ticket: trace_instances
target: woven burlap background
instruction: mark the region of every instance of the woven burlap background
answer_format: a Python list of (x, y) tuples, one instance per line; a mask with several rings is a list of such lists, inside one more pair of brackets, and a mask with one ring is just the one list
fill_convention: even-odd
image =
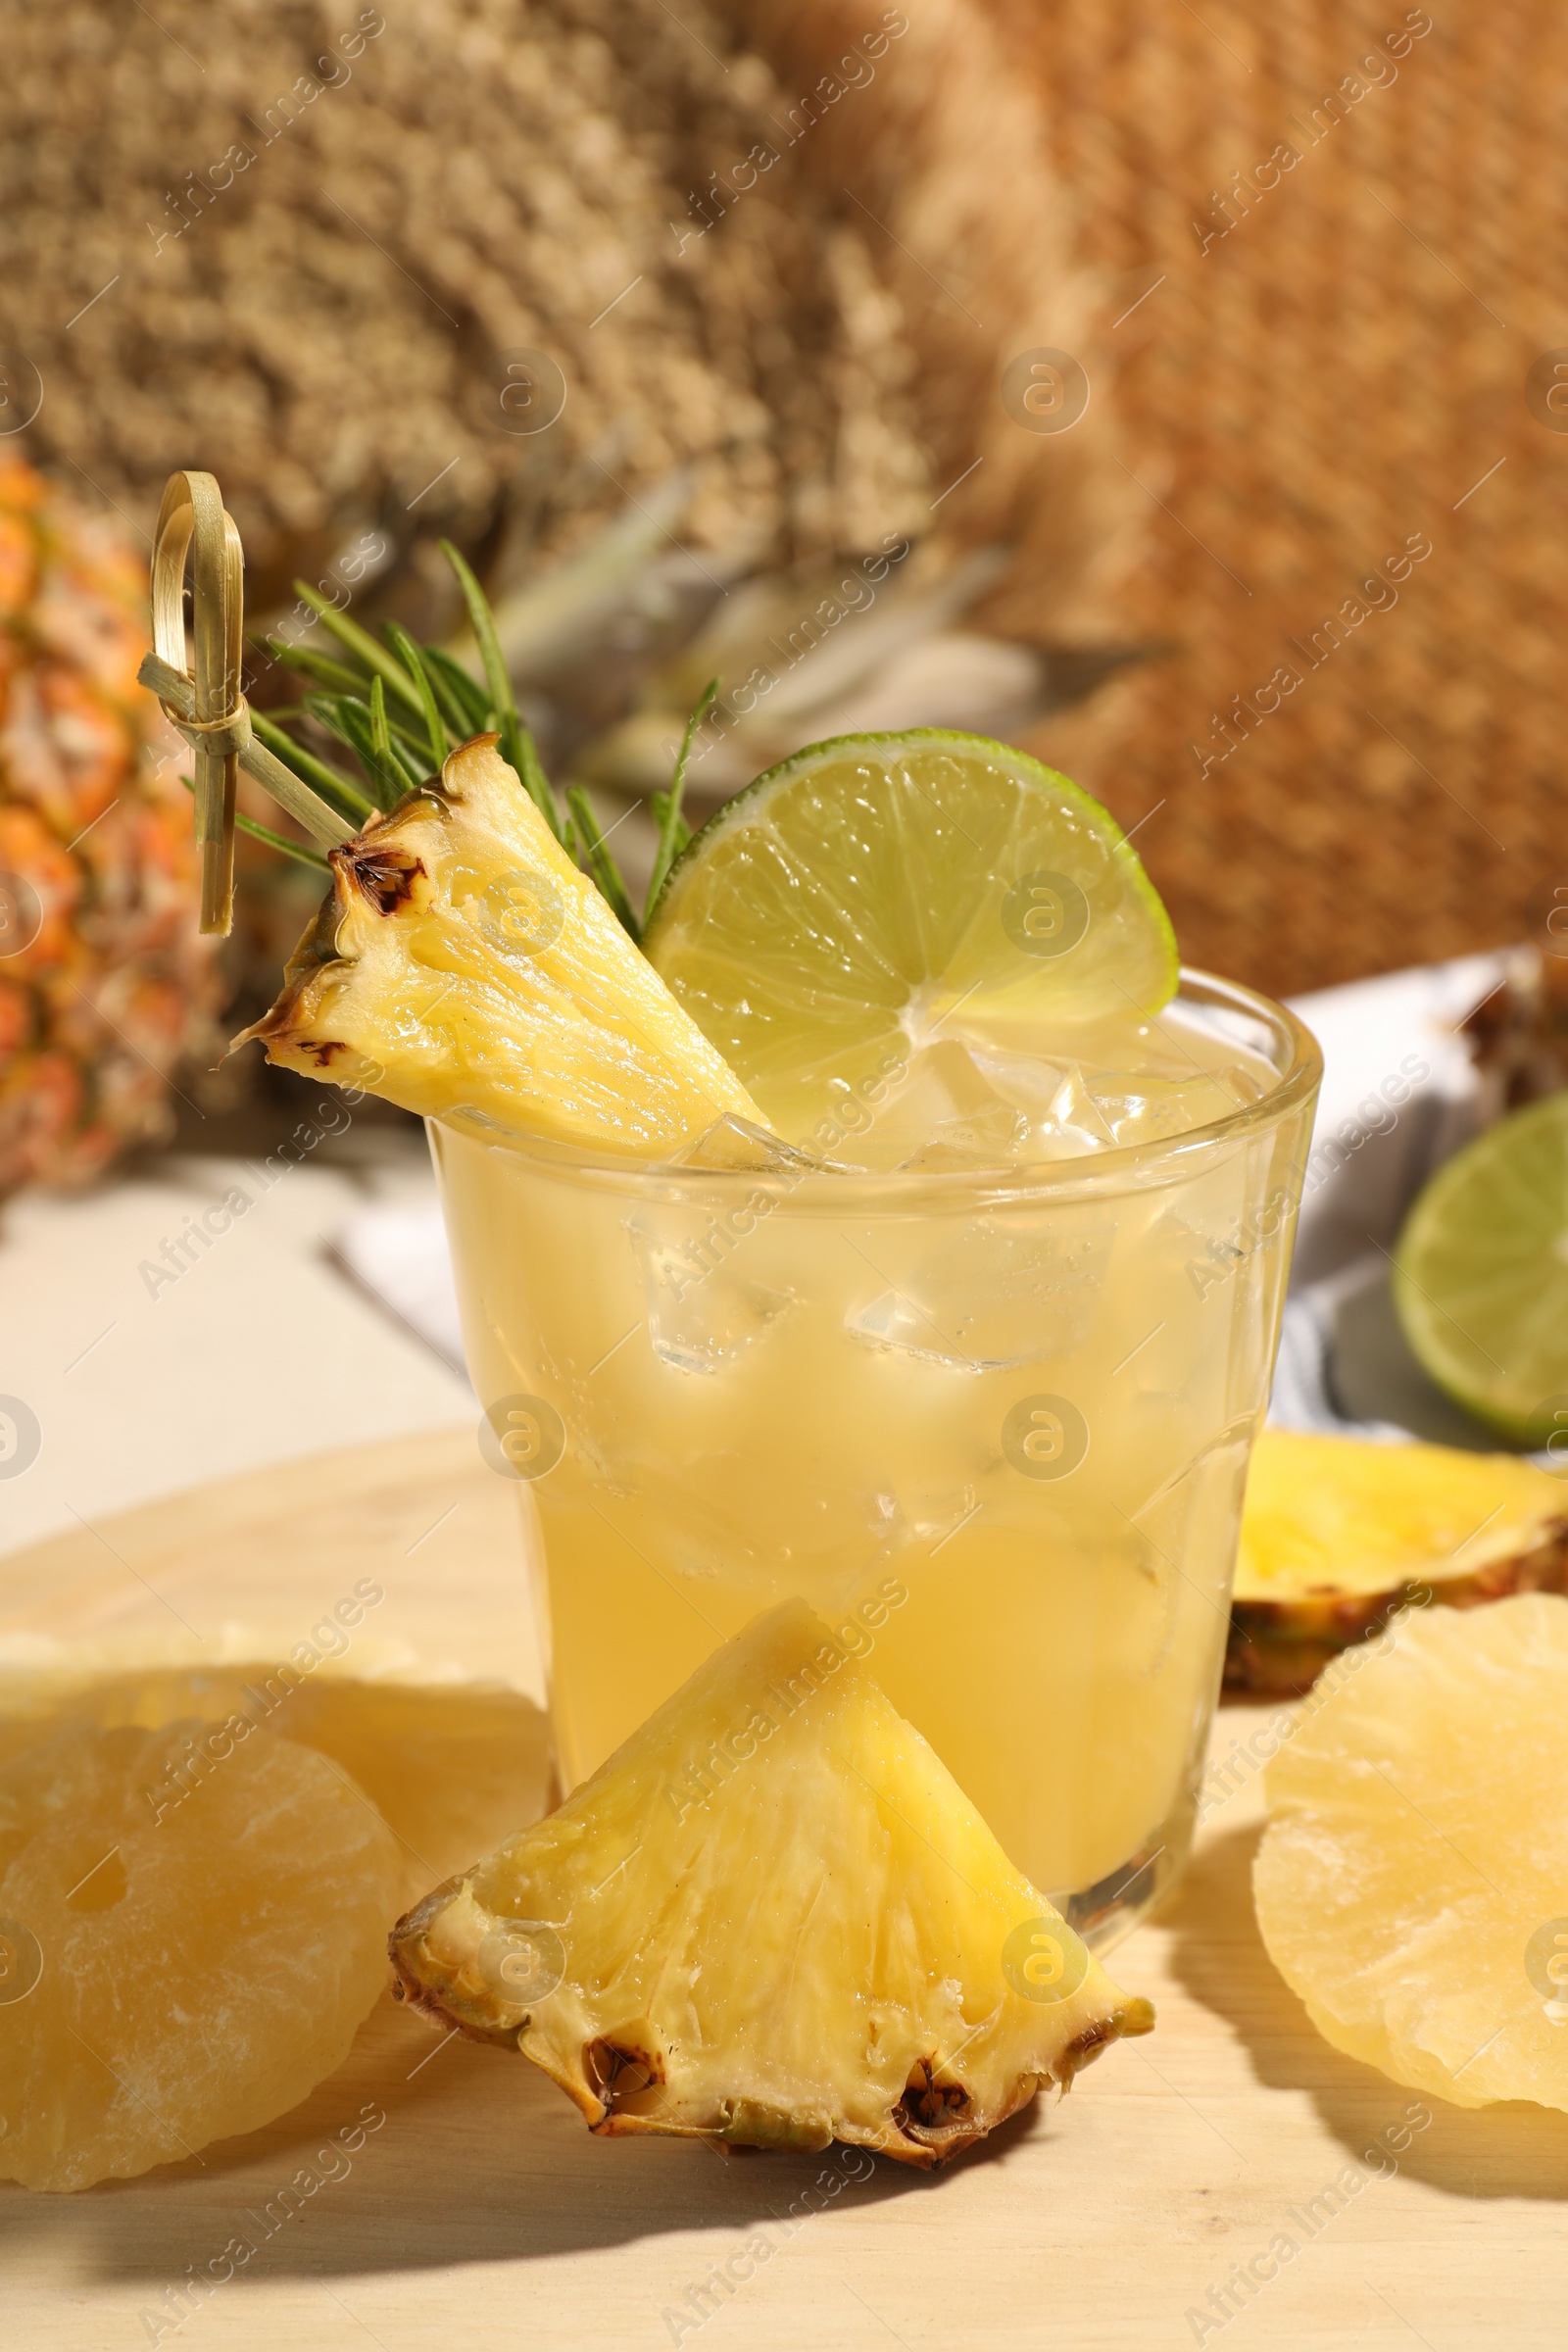
[[(1541, 355), (1568, 343), (1563, 263), (1568, 223), (1568, 15), (1552, 0), (1425, 11), (1333, 0), (989, 0), (1043, 105), (1062, 179), (1075, 195), (1079, 252), (1102, 272), (1123, 449), (1149, 507), (1151, 558), (1130, 588), (1134, 627), (1171, 643), (1168, 658), (1046, 735), (1131, 824), (1191, 956), (1276, 989), (1298, 989), (1538, 932), (1553, 879), (1567, 878), (1568, 436), (1533, 415), (1525, 378)], [(1432, 543), (1388, 606), (1348, 620), (1345, 602), (1415, 534)], [(1285, 664), (1302, 681), (1263, 716), (1254, 693)], [(1323, 655), (1311, 639), (1338, 612), (1346, 641)], [(1299, 160), (1257, 172), (1285, 142)]]

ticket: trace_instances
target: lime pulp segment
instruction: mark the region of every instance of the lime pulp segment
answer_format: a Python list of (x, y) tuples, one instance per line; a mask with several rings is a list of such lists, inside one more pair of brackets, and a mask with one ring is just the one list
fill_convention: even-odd
[(805, 750), (763, 775), (710, 819), (673, 867), (651, 917), (644, 949), (669, 987), (785, 1137), (800, 1139), (846, 1089), (871, 1084), (904, 1052), (960, 1032), (1013, 1051), (1039, 1053), (1108, 1021), (1147, 1021), (1171, 1000), (1179, 977), (1175, 939), (1165, 910), (1112, 816), (1065, 777), (1001, 743), (938, 730), (843, 738)]

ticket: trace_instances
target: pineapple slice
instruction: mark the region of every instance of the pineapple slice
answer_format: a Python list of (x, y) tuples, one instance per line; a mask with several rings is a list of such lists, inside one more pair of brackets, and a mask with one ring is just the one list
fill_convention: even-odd
[(1512, 1455), (1472, 1453), (1432, 1445), (1378, 1444), (1347, 1437), (1265, 1430), (1254, 1447), (1247, 1492), (1225, 1673), (1226, 1689), (1262, 1695), (1297, 1695), (1308, 1690), (1333, 1656), (1377, 1630), (1413, 1595), (1464, 1609), (1518, 1592), (1568, 1589), (1568, 1484)]
[(184, 1804), (166, 1795), (210, 1725), (176, 1721), (158, 1728), (62, 1729), (0, 1768), (0, 2176), (38, 2189), (73, 2190), (193, 2155), (213, 2139), (248, 2132), (288, 2111), (341, 2063), (386, 1983), (381, 1936), (399, 1885), (397, 1850), (388, 1828), (363, 1794), (327, 1759), (259, 1729), (221, 1744), (209, 1776)]
[(542, 1716), (531, 1700), (498, 1683), (421, 1683), (314, 1672), (308, 1678), (290, 1664), (259, 1660), (208, 1666), (147, 1664), (84, 1677), (0, 1670), (0, 1766), (69, 1727), (161, 1729), (178, 1720), (193, 1734), (148, 1800), (165, 1816), (188, 1807), (233, 1742), (251, 1725), (327, 1757), (368, 1797), (396, 1839), (403, 1867), (395, 1900), (406, 1902), (524, 1820), (542, 1812), (548, 1774)]
[(1050, 2081), (1062, 2085), (1111, 2039), (1151, 2030), (1152, 2006), (1121, 1994), (1074, 1933), (1005, 1858), (937, 1757), (802, 1601), (785, 1602), (716, 1652), (554, 1814), (429, 1896), (395, 1929), (390, 1944), (404, 1996), (477, 2038), (522, 2050), (568, 2094), (597, 2132), (659, 2132), (753, 2145), (822, 2149), (836, 2137), (927, 2169), (989, 2132)]
[(1387, 1650), (1370, 1657), (1309, 1712), (1266, 1772), (1271, 1818), (1253, 1868), (1258, 1923), (1269, 1954), (1326, 2040), (1403, 2083), (1466, 2107), (1518, 2098), (1568, 2111), (1568, 1599), (1534, 1592), (1505, 1599), (1474, 1618), (1440, 1608), (1402, 1620)]
[(261, 1038), (271, 1062), (379, 1094), (413, 1111), (493, 1137), (497, 1129), (648, 1156), (668, 1156), (730, 1114), (760, 1128), (765, 1124), (751, 1097), (629, 939), (593, 881), (572, 863), (488, 734), (451, 754), (441, 775), (330, 854), (334, 886), (287, 967), (283, 991), (269, 1012), (234, 1043)]

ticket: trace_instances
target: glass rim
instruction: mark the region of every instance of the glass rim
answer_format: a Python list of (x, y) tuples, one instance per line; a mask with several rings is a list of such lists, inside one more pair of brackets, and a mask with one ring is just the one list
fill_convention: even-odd
[(665, 1196), (673, 1189), (733, 1197), (756, 1191), (809, 1196), (798, 1204), (816, 1213), (837, 1213), (841, 1206), (878, 1196), (887, 1206), (902, 1212), (939, 1208), (979, 1193), (987, 1200), (1082, 1197), (1120, 1187), (1115, 1179), (1131, 1179), (1140, 1190), (1142, 1171), (1170, 1171), (1161, 1181), (1178, 1181), (1194, 1162), (1258, 1130), (1281, 1123), (1312, 1094), (1323, 1076), (1322, 1053), (1314, 1035), (1289, 1006), (1245, 985), (1183, 963), (1171, 1009), (1189, 986), (1283, 1033), (1290, 1056), (1267, 1093), (1222, 1117), (1179, 1132), (1069, 1157), (947, 1170), (863, 1170), (829, 1160), (787, 1166), (715, 1166), (677, 1160), (653, 1161), (543, 1137), (491, 1133), (427, 1118), (433, 1150), (439, 1133), (564, 1180), (585, 1180), (597, 1189)]

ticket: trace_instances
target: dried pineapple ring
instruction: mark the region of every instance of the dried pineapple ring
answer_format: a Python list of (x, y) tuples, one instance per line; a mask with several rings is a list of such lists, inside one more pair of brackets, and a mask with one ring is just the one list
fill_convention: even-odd
[(543, 1811), (548, 1771), (544, 1720), (531, 1700), (498, 1683), (421, 1684), (314, 1673), (309, 1681), (290, 1667), (261, 1660), (212, 1666), (142, 1666), (66, 1686), (14, 1674), (0, 1696), (0, 1764), (52, 1734), (43, 1719), (99, 1730), (128, 1724), (151, 1730), (196, 1714), (210, 1720), (238, 1714), (274, 1735), (322, 1753), (349, 1774), (381, 1814), (401, 1849), (405, 1898), (410, 1898)]
[(1254, 1864), (1254, 1888), (1260, 1931), (1271, 1957), (1328, 2041), (1401, 2082), (1466, 2107), (1518, 2098), (1568, 2110), (1568, 2038), (1559, 1953), (1568, 1950), (1568, 1599), (1537, 1593), (1509, 1597), (1477, 1614), (1439, 1610), (1400, 1622), (1389, 1649), (1362, 1662), (1310, 1710), (1267, 1772), (1271, 1820)]
[[(321, 1756), (257, 1730), (225, 1743), (210, 1724), (184, 1720), (158, 1730), (71, 1728), (16, 1758), (0, 1774), (0, 2175), (38, 2188), (74, 2189), (190, 2155), (214, 2138), (247, 2132), (285, 2112), (339, 2064), (385, 1982), (384, 1933), (400, 1887), (397, 1846), (381, 1818), (351, 1781)], [(208, 1761), (199, 1773), (189, 1765), (198, 1739)]]

